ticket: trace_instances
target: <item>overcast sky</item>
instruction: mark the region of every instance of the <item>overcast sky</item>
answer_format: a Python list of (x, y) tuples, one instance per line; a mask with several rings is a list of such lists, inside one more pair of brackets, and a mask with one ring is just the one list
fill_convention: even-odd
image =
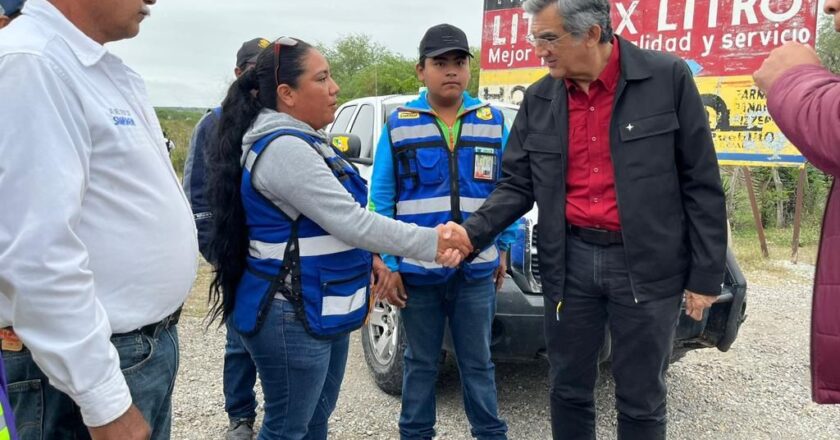
[(233, 77), (236, 52), (243, 41), (256, 37), (264, 37), (270, 40), (283, 35), (293, 36), (311, 43), (322, 42), (329, 45), (342, 36), (357, 33), (368, 34), (375, 41), (398, 53), (414, 57), (421, 37), (428, 27), (444, 22), (458, 26), (465, 31), (472, 46), (480, 46), (483, 10), (483, 0), (431, 0), (415, 1), (393, 0), (247, 0), (239, 2), (224, 2), (216, 0), (159, 0), (152, 8), (152, 16), (142, 23), (140, 35), (131, 40), (108, 44), (109, 49), (145, 78), (152, 102), (156, 106), (210, 107), (219, 103)]

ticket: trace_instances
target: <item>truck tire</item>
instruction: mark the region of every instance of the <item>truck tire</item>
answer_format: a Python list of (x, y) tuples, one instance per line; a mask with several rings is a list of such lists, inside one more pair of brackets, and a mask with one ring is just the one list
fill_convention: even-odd
[(368, 322), (362, 328), (361, 336), (365, 360), (378, 387), (388, 394), (398, 396), (402, 393), (403, 370), (403, 355), (406, 348), (406, 341), (403, 327), (400, 317), (399, 309), (385, 302), (374, 302)]

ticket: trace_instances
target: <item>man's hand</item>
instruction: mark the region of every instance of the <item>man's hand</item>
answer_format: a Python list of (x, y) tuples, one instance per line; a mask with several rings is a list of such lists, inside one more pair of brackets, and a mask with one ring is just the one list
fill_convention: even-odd
[(110, 423), (100, 427), (93, 427), (89, 428), (90, 433), (92, 440), (148, 440), (152, 434), (149, 426), (142, 414), (133, 404), (129, 409), (122, 415)]
[(500, 254), (500, 263), (498, 267), (494, 273), (494, 280), (497, 293), (501, 288), (503, 284), (506, 273), (507, 265), (506, 267), (507, 259), (507, 251), (501, 251)]
[(371, 295), (376, 302), (384, 299), (387, 282), (390, 274), (390, 270), (378, 254), (373, 256), (373, 265), (371, 277)]
[(403, 284), (401, 276), (399, 272), (390, 272), (383, 288), (383, 292), (382, 299), (386, 301), (390, 304), (399, 308), (404, 308), (408, 299), (407, 293)]
[(457, 267), (465, 257), (473, 252), (473, 248), (466, 231), (463, 227), (453, 222), (449, 222), (445, 225), (439, 225), (435, 228), (438, 233), (437, 253), (436, 262), (447, 267)]
[(686, 315), (697, 321), (702, 320), (705, 309), (709, 308), (717, 300), (717, 296), (704, 295), (685, 290), (685, 303)]
[(795, 42), (790, 42), (771, 51), (769, 55), (764, 61), (761, 66), (753, 75), (756, 85), (763, 91), (767, 92), (781, 75), (786, 71), (793, 67), (809, 64), (812, 65), (821, 65), (820, 59), (812, 47)]

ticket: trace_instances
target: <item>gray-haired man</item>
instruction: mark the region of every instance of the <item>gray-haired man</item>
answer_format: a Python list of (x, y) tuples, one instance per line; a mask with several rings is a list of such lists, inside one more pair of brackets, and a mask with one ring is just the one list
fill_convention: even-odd
[(613, 374), (615, 378), (619, 439), (655, 440), (666, 438), (666, 371), (683, 295), (687, 314), (698, 320), (720, 292), (723, 277), (726, 245), (725, 204), (712, 139), (701, 100), (686, 63), (668, 54), (643, 50), (612, 33), (609, 0), (527, 0), (523, 6), (533, 17), (529, 39), (551, 73), (528, 88), (511, 131), (503, 161), (502, 178), (484, 205), (463, 224), (476, 250), (481, 248), (512, 221), (524, 214), (536, 202), (539, 206), (539, 247), (546, 316), (545, 327), (551, 370), (550, 404), (554, 439), (595, 439), (594, 388), (597, 376), (599, 354), (608, 328), (611, 337)]

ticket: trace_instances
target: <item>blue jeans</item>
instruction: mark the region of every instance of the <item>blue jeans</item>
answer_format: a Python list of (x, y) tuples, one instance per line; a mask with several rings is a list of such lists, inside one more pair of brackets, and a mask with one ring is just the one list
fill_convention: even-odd
[[(111, 341), (119, 353), (121, 368), (129, 388), (134, 405), (139, 409), (152, 429), (151, 440), (165, 440), (170, 438), (171, 420), (171, 398), (179, 362), (179, 346), (176, 326), (171, 326), (154, 337), (138, 333), (112, 336)], [(2, 353), (9, 381), (9, 392), (20, 440), (90, 439), (86, 426), (82, 422), (79, 409), (69, 397), (48, 384), (48, 379), (32, 360), (31, 352), (26, 349), (19, 352), (6, 351)]]
[(254, 420), (256, 416), (256, 396), (254, 390), (256, 379), (256, 367), (244, 345), (241, 336), (228, 322), (226, 326), (227, 333), (224, 360), (223, 383), (223, 389), (225, 401), (225, 410), (230, 420), (235, 421), (246, 419)]
[(263, 440), (326, 440), (328, 431), (328, 420), (335, 407), (345, 370), (349, 345), (349, 334), (330, 340), (317, 339), (310, 335), (296, 316), (293, 306), (290, 302), (274, 299), (264, 321), (256, 334), (242, 337), (243, 342), (255, 363), (261, 380), (265, 401), (265, 415), (258, 439)]
[(407, 340), (404, 362), (405, 367), (403, 381), (402, 408), (399, 425), (401, 439), (431, 439), (435, 434), (434, 428), (436, 417), (435, 387), (445, 325), (447, 318), (454, 345), (462, 386), (465, 412), (470, 422), (472, 436), (481, 439), (506, 439), (507, 425), (498, 416), (495, 369), (490, 357), (491, 326), (495, 314), (496, 296), (495, 287), (490, 277), (475, 281), (466, 281), (459, 272), (446, 283), (428, 286), (407, 286), (408, 302), (401, 314)]
[(596, 436), (596, 411), (594, 393), (598, 372), (599, 354), (604, 343), (606, 330), (610, 332), (612, 353), (612, 371), (615, 381), (616, 408), (618, 412), (617, 435), (618, 440), (664, 440), (666, 436), (666, 388), (665, 374), (669, 361), (682, 300), (680, 290), (659, 299), (635, 302), (623, 245), (618, 244), (606, 246), (589, 244), (574, 236), (567, 235), (565, 255), (566, 271), (563, 306), (558, 319), (555, 302), (547, 298), (545, 306), (545, 327), (550, 367), (550, 403), (553, 438), (557, 440), (594, 440)]

